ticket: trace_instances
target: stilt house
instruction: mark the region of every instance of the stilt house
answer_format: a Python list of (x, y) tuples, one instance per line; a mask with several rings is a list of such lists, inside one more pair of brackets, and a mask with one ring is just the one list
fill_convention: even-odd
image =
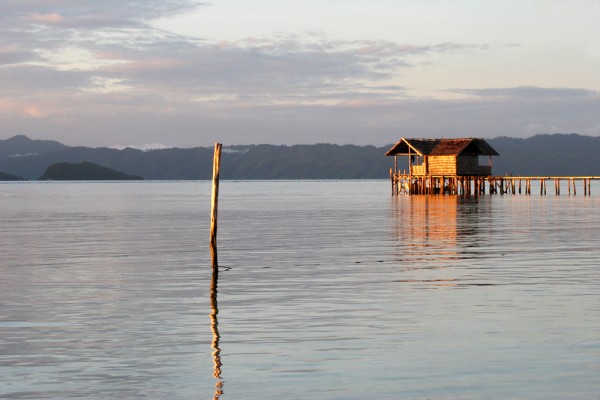
[(398, 175), (398, 170), (396, 156), (408, 156), (409, 170), (408, 176), (444, 176), (448, 177), (469, 176), (492, 176), (492, 156), (500, 155), (483, 139), (471, 138), (447, 139), (414, 139), (402, 138), (387, 152), (385, 156), (395, 156), (394, 173)]
[[(491, 194), (522, 193), (521, 183), (525, 181), (525, 194), (531, 195), (531, 181), (539, 180), (540, 195), (546, 195), (546, 181), (553, 179), (555, 194), (560, 196), (561, 188), (561, 180), (568, 180), (568, 194), (576, 195), (576, 180), (583, 180), (583, 192), (586, 196), (591, 194), (591, 180), (600, 180), (599, 176), (584, 176), (574, 177), (556, 176), (552, 177), (542, 176), (531, 177), (523, 176), (492, 176), (492, 156), (500, 155), (485, 140), (476, 138), (442, 139), (415, 139), (403, 138), (387, 151), (386, 156), (394, 156), (394, 167), (390, 169), (392, 195), (407, 194), (428, 194), (471, 195)], [(397, 156), (406, 156), (408, 160), (408, 169), (399, 169)]]

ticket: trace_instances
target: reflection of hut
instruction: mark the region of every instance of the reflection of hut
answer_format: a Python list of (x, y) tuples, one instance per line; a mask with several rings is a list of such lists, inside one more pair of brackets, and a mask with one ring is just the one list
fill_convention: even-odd
[[(464, 185), (464, 177), (475, 180), (475, 177), (489, 177), (492, 173), (492, 156), (500, 155), (483, 139), (470, 138), (450, 139), (413, 139), (401, 138), (385, 155), (395, 157), (394, 168), (391, 181), (395, 184), (402, 183), (402, 188), (408, 187), (407, 193), (442, 192), (447, 189), (451, 192), (458, 188), (459, 178), (460, 176)], [(408, 156), (408, 172), (399, 173), (397, 165), (397, 156)]]
[[(447, 286), (460, 276), (452, 267), (456, 266), (457, 260), (469, 258), (478, 259), (485, 256), (485, 243), (481, 243), (481, 238), (488, 234), (491, 227), (486, 222), (490, 217), (492, 201), (476, 196), (411, 196), (392, 200), (391, 219), (392, 235), (395, 244), (394, 251), (396, 259), (406, 273), (404, 282), (410, 282), (425, 286)], [(435, 281), (429, 279), (431, 269), (448, 269), (447, 273), (437, 272)]]

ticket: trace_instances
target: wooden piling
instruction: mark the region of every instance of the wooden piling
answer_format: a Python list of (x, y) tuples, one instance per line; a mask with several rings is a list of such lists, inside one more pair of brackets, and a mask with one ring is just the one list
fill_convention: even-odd
[(577, 189), (576, 185), (577, 181), (581, 181), (583, 185), (583, 193), (585, 197), (591, 195), (591, 180), (600, 180), (600, 176), (521, 176), (517, 177), (507, 176), (462, 176), (428, 175), (415, 176), (405, 172), (396, 174), (390, 169), (390, 178), (393, 196), (403, 194), (434, 195), (485, 195), (487, 190), (489, 194), (501, 194), (499, 195), (522, 193), (526, 195), (531, 195), (531, 181), (539, 181), (540, 195), (547, 195), (549, 181), (554, 183), (555, 195), (561, 195), (561, 186), (563, 179), (567, 184), (568, 195), (576, 195)]
[(543, 183), (543, 194), (546, 195), (547, 193), (547, 184), (546, 179), (542, 179)]
[(591, 179), (588, 178), (587, 180), (588, 186), (588, 196), (592, 195), (591, 194)]
[(540, 195), (546, 195), (546, 180), (543, 178), (541, 178), (540, 181)]
[(217, 245), (217, 226), (218, 204), (219, 181), (220, 167), (220, 163), (222, 144), (218, 143), (215, 143), (214, 151), (213, 170), (213, 182), (212, 186), (211, 209), (210, 245), (213, 268), (218, 268)]

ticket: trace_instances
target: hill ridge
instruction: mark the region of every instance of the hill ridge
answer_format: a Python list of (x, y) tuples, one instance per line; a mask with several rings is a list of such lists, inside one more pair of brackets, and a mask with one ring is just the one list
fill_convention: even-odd
[[(224, 146), (221, 170), (221, 179), (387, 179), (394, 159), (383, 156), (392, 144), (380, 147), (321, 143), (309, 145), (277, 145), (261, 144)], [(144, 151), (132, 148), (127, 148), (120, 150), (103, 147), (95, 148), (80, 146), (74, 147), (66, 146), (58, 142), (32, 140), (23, 135), (18, 135), (21, 144), (29, 141), (44, 152), (7, 158), (1, 157), (8, 152), (7, 143), (15, 142), (14, 138), (0, 140), (0, 171), (29, 179), (38, 179), (51, 164), (59, 162), (89, 162), (129, 174), (156, 180), (199, 179), (211, 179), (213, 147), (172, 148), (148, 150)], [(498, 137), (485, 140), (501, 154), (493, 160), (493, 175), (600, 175), (600, 137), (586, 136), (574, 133), (534, 135), (529, 138)], [(20, 146), (23, 152), (31, 150), (25, 146)], [(51, 145), (39, 147), (40, 142)]]
[(95, 180), (141, 180), (141, 177), (131, 175), (92, 163), (88, 162), (73, 163), (59, 162), (50, 165), (39, 179), (40, 180), (52, 180), (71, 181), (80, 180), (84, 181)]

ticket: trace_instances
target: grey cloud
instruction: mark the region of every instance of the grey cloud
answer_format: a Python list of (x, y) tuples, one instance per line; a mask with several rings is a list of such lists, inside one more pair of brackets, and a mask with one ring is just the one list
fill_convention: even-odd
[(55, 93), (59, 91), (63, 95), (79, 91), (80, 88), (89, 86), (91, 75), (89, 72), (81, 71), (61, 71), (51, 67), (35, 65), (9, 65), (0, 69), (0, 81), (2, 81), (2, 90), (4, 96), (10, 95), (16, 97), (29, 97), (42, 94)]
[(171, 90), (193, 91), (199, 94), (234, 93), (247, 96), (253, 94), (257, 96), (283, 94), (294, 96), (313, 94), (317, 100), (320, 94), (331, 92), (358, 93), (364, 89), (358, 80), (376, 81), (390, 78), (399, 69), (412, 67), (406, 59), (412, 55), (440, 51), (455, 51), (463, 47), (469, 52), (474, 46), (450, 44), (418, 47), (397, 45), (384, 41), (332, 41), (321, 38), (317, 41), (305, 42), (294, 36), (286, 35), (272, 38), (248, 39), (234, 43), (223, 44), (189, 42), (182, 38), (168, 38), (138, 45), (126, 50), (117, 45), (111, 50), (132, 62), (125, 64), (112, 66), (98, 72), (114, 78), (126, 79), (132, 84), (150, 85)]
[(0, 49), (0, 65), (4, 65), (17, 64), (32, 61), (39, 61), (40, 59), (39, 55), (34, 52), (26, 50), (25, 51), (5, 49), (5, 50)]
[(151, 28), (149, 20), (178, 13), (203, 5), (203, 3), (192, 0), (131, 0), (124, 2), (120, 0), (105, 0), (101, 1), (83, 0), (3, 0), (0, 4), (0, 47), (5, 49), (4, 54), (0, 54), (0, 63), (48, 62), (44, 55), (59, 52), (66, 49), (84, 49), (90, 51), (94, 56), (106, 48), (116, 48), (122, 52), (157, 41), (167, 44), (167, 39), (173, 40), (169, 35)]
[[(383, 145), (394, 142), (401, 136), (516, 136), (533, 134), (532, 128), (553, 126), (571, 132), (598, 127), (598, 92), (583, 89), (526, 87), (451, 90), (473, 96), (465, 100), (409, 99), (402, 85), (386, 85), (386, 79), (394, 77), (401, 70), (422, 65), (431, 54), (489, 51), (491, 45), (467, 43), (443, 43), (419, 46), (376, 40), (349, 41), (333, 40), (321, 33), (303, 37), (281, 33), (268, 37), (246, 39), (230, 43), (218, 43), (184, 37), (155, 30), (147, 22), (156, 17), (185, 10), (202, 3), (187, 1), (91, 1), (5, 0), (0, 3), (0, 41), (7, 50), (0, 54), (0, 76), (4, 100), (16, 104), (12, 110), (0, 111), (3, 136), (22, 133), (35, 137), (53, 128), (52, 138), (71, 144), (102, 145), (159, 142), (171, 146), (209, 145), (217, 139), (230, 144), (267, 143), (304, 143), (327, 142)], [(54, 65), (50, 54), (68, 47), (86, 49), (95, 66), (82, 68)], [(22, 105), (40, 108), (36, 118), (22, 118), (17, 111)], [(102, 84), (127, 86), (122, 92)]]
[(519, 86), (521, 87), (505, 88), (468, 89), (454, 89), (449, 92), (468, 94), (476, 96), (487, 97), (508, 97), (526, 99), (564, 98), (569, 97), (581, 97), (598, 96), (600, 92), (585, 89), (573, 88), (545, 88), (529, 86)]
[(100, 27), (121, 27), (145, 25), (146, 21), (175, 14), (204, 5), (204, 3), (194, 0), (130, 0), (126, 1), (118, 0), (104, 0), (100, 1), (90, 0), (3, 0), (0, 11), (2, 22), (8, 22), (12, 26), (28, 23), (34, 25), (48, 25), (65, 28), (85, 28), (96, 29)]
[(27, 134), (45, 131), (45, 127), (51, 126), (61, 132), (53, 136), (70, 144), (110, 145), (116, 143), (136, 143), (161, 142), (168, 146), (206, 146), (216, 141), (231, 144), (267, 143), (280, 144), (324, 142), (383, 145), (397, 141), (400, 136), (432, 137), (456, 137), (460, 136), (493, 137), (505, 135), (516, 137), (526, 137), (538, 133), (573, 132), (587, 132), (598, 128), (597, 100), (588, 97), (552, 98), (534, 102), (508, 98), (456, 100), (401, 99), (397, 100), (367, 98), (330, 105), (268, 104), (225, 102), (207, 107), (199, 104), (171, 111), (157, 112), (156, 105), (163, 105), (161, 98), (148, 99), (143, 96), (135, 99), (137, 107), (130, 107), (130, 101), (115, 96), (113, 99), (120, 111), (116, 114), (108, 97), (89, 97), (86, 104), (68, 121), (53, 115), (28, 121), (28, 131), (19, 131), (14, 118), (3, 115), (4, 129)]
[[(374, 82), (390, 78), (400, 69), (414, 67), (410, 57), (433, 53), (486, 50), (486, 45), (451, 43), (415, 46), (375, 40), (350, 41), (332, 40), (323, 34), (312, 34), (305, 37), (278, 32), (271, 37), (251, 38), (227, 44), (215, 43), (174, 35), (151, 28), (148, 21), (158, 17), (184, 11), (205, 4), (197, 1), (179, 0), (166, 2), (161, 0), (133, 0), (77, 1), (7, 0), (2, 5), (2, 22), (13, 21), (5, 31), (18, 39), (14, 41), (15, 53), (6, 57), (16, 62), (27, 62), (26, 56), (36, 56), (51, 68), (53, 62), (48, 54), (68, 47), (86, 49), (96, 61), (105, 60), (92, 71), (69, 70), (58, 73), (60, 82), (65, 82), (64, 78), (72, 74), (73, 82), (66, 87), (80, 86), (81, 90), (94, 89), (98, 80), (108, 79), (130, 87), (132, 92), (153, 90), (177, 101), (184, 102), (191, 98), (218, 96), (234, 97), (238, 99), (266, 101), (313, 100), (343, 100), (353, 97), (383, 98), (383, 91), (366, 88), (361, 82)], [(19, 72), (5, 71), (6, 79)], [(40, 75), (50, 75), (49, 70), (39, 70)], [(399, 92), (388, 92), (394, 99)]]

